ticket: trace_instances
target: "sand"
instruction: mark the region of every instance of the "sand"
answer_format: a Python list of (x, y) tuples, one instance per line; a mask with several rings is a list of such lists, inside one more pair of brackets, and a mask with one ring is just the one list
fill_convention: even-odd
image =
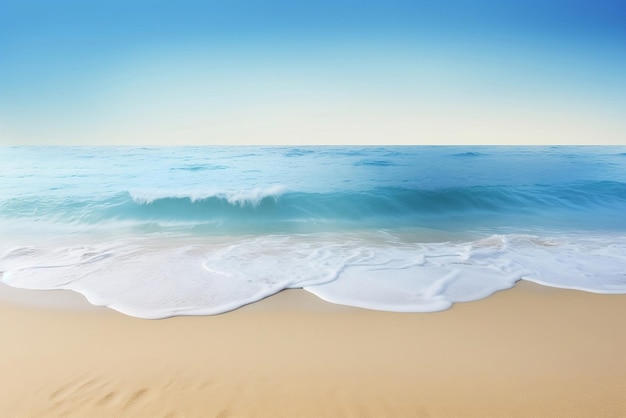
[(3, 333), (0, 345), (0, 417), (621, 417), (626, 416), (626, 295), (601, 295), (549, 288), (522, 281), (514, 288), (481, 301), (459, 304), (447, 311), (429, 314), (402, 314), (370, 311), (328, 304), (301, 290), (290, 290), (236, 311), (213, 317), (181, 317), (155, 321), (132, 318), (104, 308), (90, 307), (80, 295), (63, 292), (42, 292), (0, 288), (0, 325)]

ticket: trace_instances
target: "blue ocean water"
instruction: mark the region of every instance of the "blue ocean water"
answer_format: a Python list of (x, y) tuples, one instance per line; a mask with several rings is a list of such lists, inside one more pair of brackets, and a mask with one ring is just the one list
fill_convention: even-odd
[(522, 279), (553, 286), (603, 293), (626, 293), (626, 147), (431, 146), (359, 147), (312, 146), (308, 147), (0, 147), (0, 268), (2, 282), (18, 287), (44, 289), (71, 289), (84, 294), (92, 303), (107, 306), (133, 316), (149, 318), (223, 313), (288, 288), (303, 288), (331, 302), (381, 310), (419, 312), (442, 310), (457, 302), (481, 299)]

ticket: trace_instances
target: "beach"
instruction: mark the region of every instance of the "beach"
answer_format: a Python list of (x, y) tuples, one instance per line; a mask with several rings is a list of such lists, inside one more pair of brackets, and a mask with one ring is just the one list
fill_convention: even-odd
[(389, 313), (330, 304), (302, 290), (287, 290), (259, 302), (222, 315), (177, 317), (161, 320), (138, 319), (104, 308), (90, 306), (81, 295), (62, 291), (34, 291), (1, 287), (0, 319), (4, 337), (0, 349), (0, 417), (460, 417), (620, 417), (626, 415), (626, 362), (622, 354), (626, 351), (626, 295), (604, 295), (552, 288), (521, 281), (513, 288), (482, 300), (456, 304), (449, 310), (433, 313)]
[(600, 1), (421, 2), (417, 1), (311, 2), (208, 1), (101, 2), (1, 0), (0, 15), (0, 418), (626, 418), (626, 117), (625, 2)]

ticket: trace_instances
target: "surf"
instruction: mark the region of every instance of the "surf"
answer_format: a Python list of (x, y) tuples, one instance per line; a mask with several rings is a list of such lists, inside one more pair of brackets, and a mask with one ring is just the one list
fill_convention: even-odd
[(431, 312), (483, 298), (525, 279), (550, 286), (600, 293), (626, 293), (626, 164), (624, 147), (228, 147), (136, 148), (0, 147), (0, 188), (0, 270), (4, 284), (31, 289), (69, 289), (84, 294), (90, 302), (143, 318), (224, 313), (289, 288), (301, 288), (330, 302), (370, 309), (406, 312)]

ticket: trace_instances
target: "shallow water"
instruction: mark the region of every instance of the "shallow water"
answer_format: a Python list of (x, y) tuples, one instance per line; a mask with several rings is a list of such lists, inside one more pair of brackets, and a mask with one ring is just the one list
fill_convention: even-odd
[(177, 315), (215, 314), (228, 311), (288, 288), (303, 288), (330, 302), (391, 311), (425, 312), (447, 309), (452, 303), (481, 299), (522, 279), (552, 286), (604, 293), (626, 293), (626, 147), (184, 147), (176, 148), (86, 147), (0, 147), (0, 267), (3, 282), (18, 287), (41, 289), (71, 289), (84, 294), (92, 303), (107, 306), (133, 316), (155, 318)]

